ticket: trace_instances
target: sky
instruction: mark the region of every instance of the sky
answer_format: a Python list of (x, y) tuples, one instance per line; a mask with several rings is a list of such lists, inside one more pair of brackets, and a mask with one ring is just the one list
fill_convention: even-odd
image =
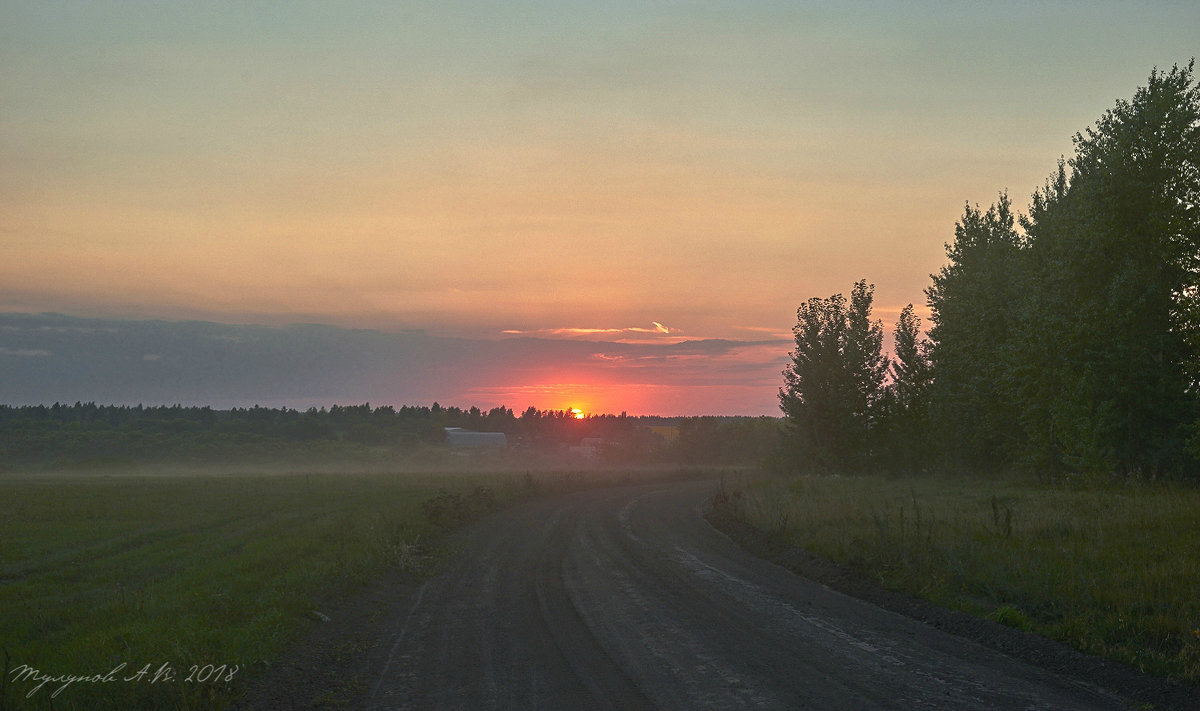
[[(0, 314), (61, 314), (109, 322), (255, 326), (283, 334), (295, 323), (461, 345), (479, 359), (414, 360), (396, 350), (396, 380), (442, 387), (381, 386), (373, 402), (566, 407), (577, 401), (632, 414), (778, 414), (776, 395), (798, 304), (848, 290), (858, 278), (876, 284), (875, 313), (889, 331), (904, 304), (919, 305), (966, 202), (988, 205), (1006, 189), (1019, 209), (1072, 147), (1071, 137), (1145, 82), (1152, 68), (1187, 62), (1200, 49), (1200, 5), (1194, 2), (881, 3), (861, 2), (314, 2), (308, 3), (0, 2)], [(63, 355), (25, 342), (13, 325), (0, 332), (0, 402), (40, 401), (61, 395), (17, 386), (30, 361)], [(314, 386), (305, 394), (252, 389), (258, 401), (327, 404), (357, 396), (360, 389)], [(156, 395), (166, 401), (226, 397), (167, 385)], [(501, 370), (486, 362), (489, 348), (527, 355)], [(302, 357), (271, 351), (277, 368), (291, 369)], [(145, 391), (129, 381), (126, 398)]]

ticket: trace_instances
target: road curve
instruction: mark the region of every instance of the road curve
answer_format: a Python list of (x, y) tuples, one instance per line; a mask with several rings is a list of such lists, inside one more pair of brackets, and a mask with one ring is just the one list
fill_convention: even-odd
[(991, 649), (839, 593), (746, 553), (702, 519), (702, 505), (715, 486), (714, 482), (682, 482), (591, 490), (534, 502), (491, 516), (472, 528), (460, 562), (419, 589), (389, 639), (370, 685), (369, 708), (378, 709), (1034, 709), (1127, 709), (1114, 696), (1060, 678)]

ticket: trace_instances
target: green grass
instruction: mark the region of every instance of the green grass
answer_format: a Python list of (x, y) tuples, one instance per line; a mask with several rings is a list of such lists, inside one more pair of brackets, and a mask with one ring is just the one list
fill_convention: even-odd
[(1200, 684), (1200, 490), (1168, 485), (1047, 487), (1025, 482), (960, 479), (901, 479), (878, 477), (803, 477), (742, 483), (732, 499), (740, 517), (760, 529), (774, 532), (793, 544), (849, 566), (887, 586), (930, 599), (936, 603), (1064, 641), (1085, 652), (1125, 662), (1150, 673)]
[[(35, 684), (15, 681), (11, 670), (1, 682), (0, 708), (110, 709), (163, 708), (222, 708), (235, 698), (247, 677), (257, 674), (339, 597), (377, 577), (388, 566), (402, 567), (416, 576), (426, 571), (447, 526), (460, 524), (465, 517), (443, 510), (445, 502), (501, 507), (523, 496), (573, 481), (566, 475), (433, 474), (151, 475), (5, 476), (0, 482), (0, 647), (8, 654), (10, 670), (25, 664), (51, 676), (104, 674), (123, 662), (122, 680), (149, 664), (152, 670), (138, 682), (74, 683), (52, 700), (51, 695), (60, 684), (48, 684), (29, 699), (23, 697)], [(231, 682), (184, 682), (192, 665), (238, 665)], [(175, 670), (174, 682), (149, 683), (164, 662)], [(444, 504), (432, 521), (423, 505), (432, 498)], [(481, 484), (490, 488), (490, 496), (472, 495)]]

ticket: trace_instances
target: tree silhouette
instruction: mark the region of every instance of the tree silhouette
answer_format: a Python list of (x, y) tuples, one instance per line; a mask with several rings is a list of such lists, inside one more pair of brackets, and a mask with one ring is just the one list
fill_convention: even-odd
[(789, 440), (796, 463), (803, 468), (826, 472), (859, 469), (870, 459), (872, 440), (872, 428), (882, 396), (888, 361), (882, 354), (882, 324), (870, 319), (874, 287), (863, 280), (855, 284), (849, 304), (842, 294), (810, 299), (797, 309), (797, 323), (793, 329), (795, 344), (789, 367), (783, 371), (784, 385), (779, 392), (780, 403), (788, 424)]

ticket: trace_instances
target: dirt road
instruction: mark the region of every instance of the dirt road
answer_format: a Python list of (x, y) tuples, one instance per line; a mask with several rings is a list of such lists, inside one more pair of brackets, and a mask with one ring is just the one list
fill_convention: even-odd
[(369, 708), (514, 709), (672, 709), (795, 708), (1096, 709), (1128, 707), (1115, 696), (1056, 676), (988, 648), (849, 597), (747, 554), (702, 519), (702, 504), (715, 486), (712, 482), (683, 482), (594, 490), (538, 501), (492, 516), (473, 529), (459, 565), (421, 587), (384, 646), (369, 692)]

